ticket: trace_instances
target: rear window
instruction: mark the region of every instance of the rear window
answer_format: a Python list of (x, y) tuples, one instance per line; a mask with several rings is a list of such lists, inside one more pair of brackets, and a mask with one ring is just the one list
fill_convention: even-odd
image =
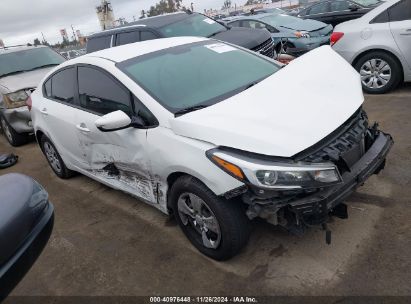
[(87, 43), (87, 53), (89, 53), (105, 49), (110, 47), (111, 45), (111, 35), (107, 35), (109, 36), (104, 36), (92, 38), (89, 39)]
[(51, 49), (47, 47), (39, 47), (30, 49), (17, 51), (8, 53), (0, 54), (0, 77), (15, 73), (29, 71), (50, 66), (57, 65), (65, 61), (65, 58), (56, 52)]
[(274, 63), (249, 52), (241, 50), (221, 42), (213, 41), (204, 41), (171, 48), (130, 59), (118, 64), (117, 67), (124, 72), (150, 94), (162, 105), (173, 113), (188, 107), (202, 105), (206, 106), (214, 104), (232, 96), (278, 71), (279, 67)]
[(411, 0), (403, 0), (395, 4), (390, 8), (388, 10), (390, 22), (403, 21), (407, 20), (411, 20)]
[(159, 29), (162, 34), (166, 37), (187, 36), (192, 36), (209, 37), (214, 34), (223, 31), (227, 31), (226, 27), (211, 19), (203, 15), (193, 14), (185, 19), (165, 26)]

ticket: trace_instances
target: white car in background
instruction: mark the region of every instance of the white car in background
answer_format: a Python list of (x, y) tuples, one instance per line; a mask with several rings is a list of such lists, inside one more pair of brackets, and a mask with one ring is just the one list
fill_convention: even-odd
[(44, 46), (19, 46), (0, 48), (0, 124), (4, 134), (9, 143), (14, 146), (18, 146), (27, 143), (30, 134), (33, 130), (30, 114), (26, 105), (26, 101), (30, 95), (36, 88), (43, 77), (54, 67), (65, 61), (63, 57), (51, 48)]
[(403, 81), (411, 81), (411, 0), (389, 0), (358, 19), (350, 21), (337, 25), (331, 37), (331, 44), (334, 50), (351, 63), (360, 74), (364, 91), (368, 93), (385, 93), (399, 85)]
[(291, 231), (302, 233), (308, 226), (326, 224), (330, 212), (344, 218), (347, 212), (342, 201), (370, 176), (383, 168), (386, 156), (392, 144), (391, 136), (368, 124), (367, 117), (362, 108), (363, 97), (359, 76), (351, 66), (327, 46), (320, 47), (284, 66), (267, 57), (217, 40), (195, 37), (177, 37), (145, 41), (94, 52), (66, 62), (48, 74), (29, 100), (36, 137), (52, 169), (60, 178), (68, 178), (76, 171), (137, 197), (166, 213), (172, 212), (186, 235), (201, 252), (217, 260), (229, 259), (246, 244), (249, 233), (249, 220), (260, 217), (275, 225), (280, 225)]

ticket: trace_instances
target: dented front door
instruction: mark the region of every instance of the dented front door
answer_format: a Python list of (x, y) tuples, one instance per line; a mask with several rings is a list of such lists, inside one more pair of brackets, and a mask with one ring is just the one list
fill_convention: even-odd
[(100, 131), (95, 125), (95, 121), (103, 115), (117, 110), (121, 110), (129, 115), (133, 115), (130, 92), (104, 72), (94, 68), (80, 66), (78, 70), (79, 90), (79, 103), (81, 108), (76, 115), (76, 127), (82, 153), (79, 157), (83, 159), (86, 165), (84, 169), (101, 181), (113, 187), (130, 193), (151, 203), (156, 203), (154, 186), (152, 181), (146, 143), (147, 141), (146, 130), (130, 127), (122, 130), (107, 132)]

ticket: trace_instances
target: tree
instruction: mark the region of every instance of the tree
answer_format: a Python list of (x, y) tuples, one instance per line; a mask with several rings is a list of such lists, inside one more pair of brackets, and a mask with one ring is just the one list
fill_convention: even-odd
[(33, 42), (34, 45), (37, 46), (41, 44), (40, 40), (37, 38), (35, 38)]
[(161, 0), (153, 6), (151, 6), (147, 13), (149, 17), (150, 16), (154, 16), (163, 14), (167, 13), (171, 13), (175, 12), (181, 8), (181, 4), (182, 0)]
[(222, 9), (227, 9), (231, 7), (231, 0), (225, 0), (223, 5)]
[(251, 5), (259, 3), (259, 1), (255, 0), (246, 0), (248, 1), (244, 4), (247, 5)]

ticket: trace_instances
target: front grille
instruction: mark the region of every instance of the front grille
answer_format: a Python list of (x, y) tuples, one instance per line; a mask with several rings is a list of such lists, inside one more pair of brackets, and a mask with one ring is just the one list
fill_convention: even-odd
[(350, 152), (353, 148), (358, 148), (358, 159), (364, 154), (365, 150), (364, 138), (365, 138), (368, 127), (368, 120), (365, 112), (361, 108), (339, 128), (317, 144), (296, 155), (294, 158), (297, 160), (309, 162), (314, 162), (333, 161), (339, 167), (339, 162), (343, 156)]
[(271, 38), (254, 48), (252, 50), (268, 57), (273, 58), (274, 58), (275, 53), (275, 49), (273, 40)]

